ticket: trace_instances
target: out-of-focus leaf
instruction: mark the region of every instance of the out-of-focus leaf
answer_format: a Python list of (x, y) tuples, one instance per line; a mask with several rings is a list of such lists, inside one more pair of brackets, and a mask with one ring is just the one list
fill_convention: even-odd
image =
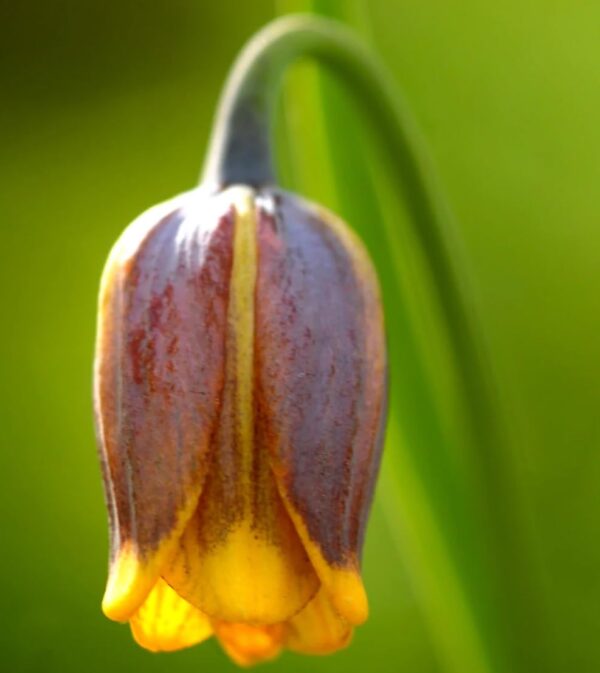
[[(522, 539), (517, 530), (508, 530), (513, 519), (497, 509), (492, 495), (514, 492), (510, 465), (506, 463), (485, 401), (468, 392), (470, 368), (480, 363), (458, 362), (450, 334), (455, 326), (444, 324), (450, 314), (444, 312), (428, 263), (399, 203), (403, 188), (377, 164), (377, 153), (371, 149), (372, 137), (361, 132), (364, 126), (353, 108), (351, 99), (331, 77), (307, 69), (295, 81), (286, 103), (290, 145), (285, 166), (294, 186), (338, 210), (362, 235), (377, 262), (386, 301), (392, 374), (391, 423), (381, 488), (394, 536), (404, 541), (400, 553), (410, 569), (419, 593), (421, 608), (443, 667), (449, 671), (491, 671), (518, 670), (527, 660), (519, 654), (514, 629), (519, 622), (509, 610), (521, 601), (506, 601), (506, 591), (512, 586), (522, 587), (527, 578), (513, 557), (514, 541)], [(367, 4), (315, 1), (278, 3), (283, 11), (315, 11), (366, 28)], [(487, 372), (473, 372), (484, 380)]]

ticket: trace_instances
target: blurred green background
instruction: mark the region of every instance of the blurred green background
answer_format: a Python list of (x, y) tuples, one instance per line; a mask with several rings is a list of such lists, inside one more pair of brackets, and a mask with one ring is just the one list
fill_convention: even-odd
[[(437, 404), (416, 403), (415, 426), (448, 425), (431, 446), (411, 444), (412, 416), (406, 413), (413, 373), (391, 372), (401, 398), (393, 407), (383, 480), (375, 505), (365, 553), (365, 574), (372, 614), (348, 651), (323, 659), (286, 655), (266, 666), (273, 671), (375, 671), (383, 673), (599, 671), (600, 667), (600, 347), (600, 124), (600, 4), (591, 0), (508, 0), (502, 3), (430, 0), (200, 2), (196, 1), (5, 0), (0, 3), (0, 219), (2, 308), (0, 402), (1, 578), (0, 669), (12, 672), (234, 671), (215, 643), (171, 655), (151, 655), (133, 644), (127, 628), (108, 622), (100, 612), (107, 552), (105, 515), (92, 426), (91, 368), (98, 280), (108, 249), (125, 225), (142, 210), (195, 184), (220, 87), (237, 50), (254, 31), (280, 12), (316, 10), (349, 22), (373, 44), (403, 90), (425, 134), (454, 212), (496, 380), (501, 421), (507, 438), (501, 473), (489, 462), (497, 483), (493, 492), (477, 480), (470, 453), (458, 450), (444, 460), (444, 437), (459, 447), (461, 434), (443, 419), (454, 414), (451, 394), (427, 315), (414, 317), (414, 333), (429, 343), (422, 357)], [(306, 67), (297, 69), (286, 88), (280, 132), (284, 183), (339, 210), (364, 236), (381, 268), (386, 246), (372, 205), (393, 211), (393, 188), (374, 198), (384, 177), (369, 136), (335, 84)], [(381, 269), (388, 307), (393, 361), (402, 362), (401, 304), (427, 304), (427, 292), (415, 281), (422, 273), (389, 266)], [(517, 522), (518, 534), (496, 529), (490, 521)], [(394, 305), (396, 279), (406, 290), (404, 301)], [(477, 499), (484, 498), (492, 515), (479, 517)], [(371, 182), (363, 190), (360, 171), (367, 167)]]

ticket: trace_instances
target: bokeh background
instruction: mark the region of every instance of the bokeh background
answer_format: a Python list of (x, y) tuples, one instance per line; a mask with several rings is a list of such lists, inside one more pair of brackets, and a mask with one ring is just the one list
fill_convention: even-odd
[[(389, 316), (395, 394), (382, 484), (376, 499), (363, 565), (373, 613), (349, 650), (323, 660), (287, 654), (265, 667), (273, 671), (374, 671), (383, 673), (600, 671), (600, 249), (600, 39), (600, 4), (591, 0), (507, 0), (501, 3), (433, 0), (306, 1), (97, 0), (0, 0), (0, 293), (0, 446), (1, 554), (0, 669), (12, 673), (235, 671), (214, 642), (171, 655), (151, 655), (132, 643), (127, 627), (108, 622), (99, 611), (108, 554), (105, 515), (92, 425), (91, 370), (97, 285), (104, 259), (121, 229), (142, 210), (196, 183), (219, 90), (236, 51), (251, 34), (275, 15), (291, 11), (315, 11), (339, 17), (369, 40), (390, 69), (421, 126), (456, 217), (455, 234), (463, 249), (463, 267), (479, 311), (476, 328), (486, 344), (497, 393), (497, 415), (506, 437), (500, 453), (482, 445), (464, 449), (443, 344), (443, 330), (423, 272), (413, 258), (409, 230), (370, 135), (339, 86), (307, 65), (296, 69), (286, 87), (278, 132), (284, 183), (340, 211), (363, 234), (380, 268)], [(419, 352), (423, 367), (414, 371), (411, 347)]]

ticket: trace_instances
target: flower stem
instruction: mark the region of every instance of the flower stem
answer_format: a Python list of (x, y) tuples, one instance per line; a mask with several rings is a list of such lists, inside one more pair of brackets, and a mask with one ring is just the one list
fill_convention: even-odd
[(375, 118), (385, 134), (397, 138), (406, 136), (406, 117), (399, 109), (391, 79), (366, 46), (351, 31), (334, 21), (301, 15), (291, 15), (274, 21), (255, 35), (248, 43), (237, 58), (226, 84), (218, 107), (202, 182), (218, 188), (237, 183), (260, 187), (275, 182), (271, 143), (272, 115), (283, 75), (291, 63), (302, 57), (311, 56), (329, 66), (346, 80), (359, 99), (369, 108), (369, 115)]

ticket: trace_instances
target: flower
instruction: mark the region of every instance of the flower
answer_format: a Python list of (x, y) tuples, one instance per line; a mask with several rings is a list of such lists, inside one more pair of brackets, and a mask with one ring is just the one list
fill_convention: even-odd
[(282, 190), (231, 186), (214, 194), (201, 187), (147, 211), (126, 229), (110, 254), (101, 283), (95, 365), (95, 411), (111, 534), (110, 572), (102, 607), (107, 617), (129, 622), (136, 642), (151, 650), (173, 650), (193, 645), (214, 634), (234, 661), (244, 665), (273, 657), (283, 648), (309, 653), (329, 653), (349, 643), (353, 628), (367, 619), (367, 601), (360, 575), (360, 552), (379, 462), (386, 409), (386, 361), (382, 311), (376, 276), (361, 242), (337, 217)]

